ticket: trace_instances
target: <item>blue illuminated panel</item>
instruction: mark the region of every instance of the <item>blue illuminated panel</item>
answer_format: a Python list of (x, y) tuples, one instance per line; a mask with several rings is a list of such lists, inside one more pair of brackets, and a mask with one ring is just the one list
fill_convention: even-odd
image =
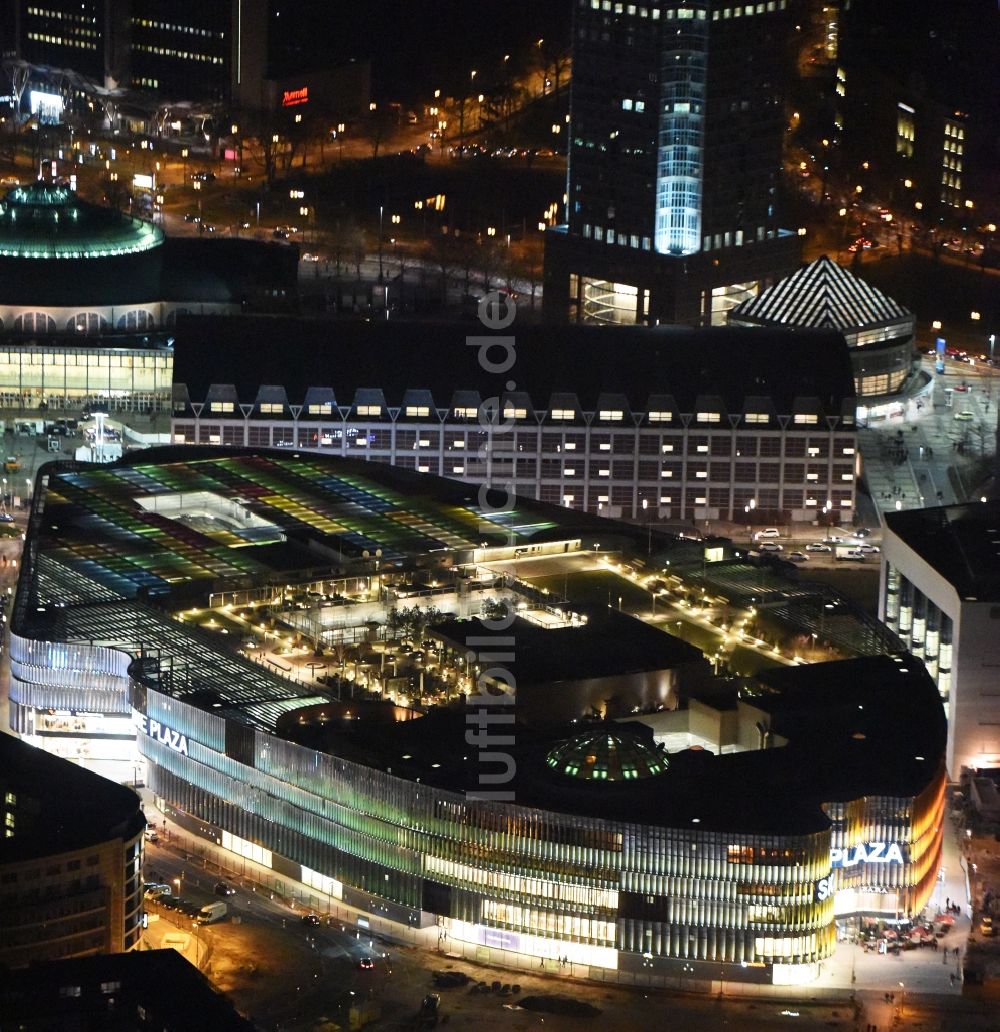
[(708, 26), (706, 6), (684, 6), (663, 11), (667, 20), (661, 62), (660, 118), (657, 162), (655, 248), (660, 253), (686, 255), (700, 251)]

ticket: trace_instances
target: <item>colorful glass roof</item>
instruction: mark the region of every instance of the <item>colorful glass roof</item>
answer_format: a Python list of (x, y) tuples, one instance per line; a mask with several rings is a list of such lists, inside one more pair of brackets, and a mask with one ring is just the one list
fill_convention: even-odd
[(407, 480), (388, 468), (309, 455), (242, 454), (220, 451), (217, 457), (155, 463), (144, 458), (103, 466), (82, 465), (50, 472), (45, 504), (42, 551), (61, 565), (123, 597), (166, 595), (175, 584), (255, 579), (270, 574), (324, 563), (308, 544), (314, 541), (350, 559), (380, 553), (386, 563), (439, 551), (474, 548), (483, 543), (518, 543), (556, 525), (530, 511), (491, 512), (478, 506), (476, 489), (414, 474)]
[(95, 258), (139, 253), (159, 246), (163, 241), (163, 231), (149, 223), (126, 215), (116, 210), (91, 204), (82, 200), (67, 187), (39, 182), (7, 191), (0, 205), (0, 257), (16, 257), (36, 259), (70, 259)]

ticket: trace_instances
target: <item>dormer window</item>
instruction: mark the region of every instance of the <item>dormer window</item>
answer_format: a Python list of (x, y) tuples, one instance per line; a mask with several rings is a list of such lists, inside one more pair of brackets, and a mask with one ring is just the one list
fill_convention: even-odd
[(260, 404), (260, 410), (262, 414), (281, 414), (284, 410), (284, 406), (282, 403), (270, 402), (265, 402)]
[(553, 420), (571, 420), (575, 418), (575, 410), (571, 409), (557, 408), (552, 410), (551, 416)]
[(818, 416), (815, 414), (801, 413), (794, 416), (794, 423), (800, 425), (814, 425), (818, 423)]
[(381, 406), (376, 404), (364, 404), (357, 406), (357, 415), (367, 417), (379, 417), (381, 414)]
[(622, 421), (624, 416), (623, 410), (599, 410), (599, 419), (603, 421)]

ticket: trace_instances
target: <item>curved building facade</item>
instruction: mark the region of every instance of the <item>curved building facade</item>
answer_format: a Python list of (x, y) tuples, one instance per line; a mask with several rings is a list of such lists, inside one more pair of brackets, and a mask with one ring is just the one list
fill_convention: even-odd
[(286, 310), (295, 304), (298, 249), (246, 240), (169, 239), (154, 224), (81, 199), (67, 186), (41, 180), (9, 190), (0, 202), (0, 332), (30, 336), (68, 334), (85, 338), (110, 333), (140, 333), (172, 325), (180, 313), (231, 314), (249, 309)]
[[(930, 896), (940, 859), (944, 796), (944, 719), (938, 694), (919, 662), (884, 656), (772, 672), (747, 696), (733, 699), (738, 747), (726, 754), (690, 749), (668, 755), (654, 745), (651, 728), (630, 722), (534, 728), (516, 722), (516, 693), (504, 699), (485, 681), (462, 705), (406, 720), (331, 719), (315, 689), (277, 676), (191, 622), (203, 606), (221, 619), (230, 590), (320, 577), (317, 556), (381, 554), (382, 568), (425, 565), (445, 541), (457, 562), (498, 542), (548, 542), (565, 554), (572, 520), (578, 548), (592, 522), (607, 542), (607, 522), (519, 500), (514, 515), (481, 510), (464, 484), (294, 452), (263, 454), (177, 448), (95, 468), (69, 463), (46, 467), (36, 493), (12, 627), (11, 713), (19, 731), (30, 734), (41, 706), (128, 716), (147, 778), (165, 812), (187, 830), (363, 915), (391, 922), (402, 936), (485, 962), (679, 988), (724, 978), (789, 983), (812, 981), (846, 923), (865, 913), (893, 920), (918, 913)], [(476, 732), (504, 700), (515, 718), (499, 741)], [(486, 659), (511, 646), (499, 629), (471, 643)]]
[(3, 810), (4, 836), (0, 843), (0, 964), (15, 968), (36, 962), (131, 950), (138, 945), (142, 930), (142, 857), (145, 822), (138, 796), (131, 790), (5, 734), (0, 736), (0, 804)]

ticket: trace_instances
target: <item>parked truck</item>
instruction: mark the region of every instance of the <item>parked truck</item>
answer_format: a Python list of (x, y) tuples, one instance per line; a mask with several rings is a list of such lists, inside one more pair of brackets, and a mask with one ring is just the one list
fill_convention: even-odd
[(228, 905), (222, 901), (217, 901), (203, 906), (199, 912), (197, 920), (199, 924), (204, 924), (213, 923), (225, 918), (228, 912)]

